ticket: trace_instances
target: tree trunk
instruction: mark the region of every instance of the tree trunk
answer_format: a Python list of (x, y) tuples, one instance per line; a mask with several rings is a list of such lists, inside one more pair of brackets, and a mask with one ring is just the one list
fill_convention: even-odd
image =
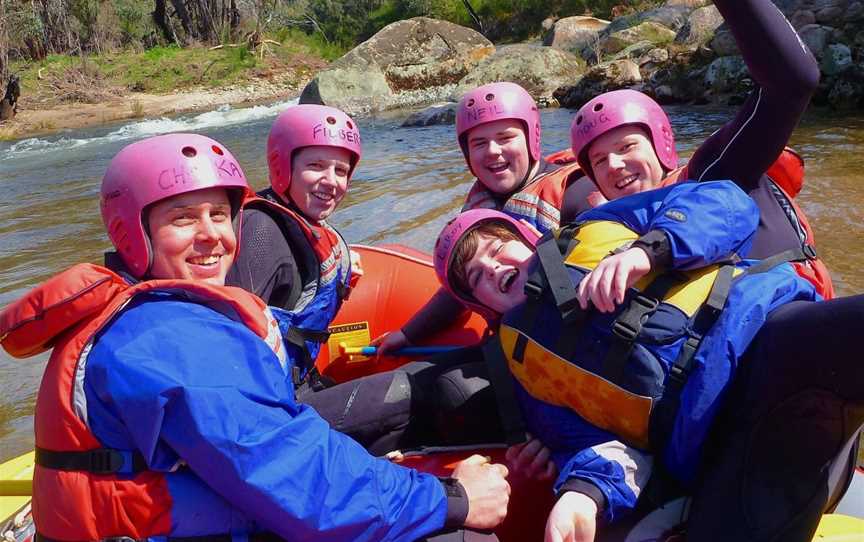
[(166, 9), (165, 0), (155, 0), (154, 5), (154, 9), (151, 15), (155, 25), (162, 35), (166, 42), (176, 42), (176, 37), (171, 27)]
[(171, 0), (172, 5), (183, 29), (186, 36), (187, 41), (196, 37), (196, 34), (193, 28), (192, 20), (183, 0)]

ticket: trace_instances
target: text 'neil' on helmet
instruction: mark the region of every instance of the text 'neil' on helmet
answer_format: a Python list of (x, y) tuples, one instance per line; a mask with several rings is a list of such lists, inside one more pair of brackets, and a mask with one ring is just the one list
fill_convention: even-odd
[(333, 107), (311, 104), (302, 104), (290, 107), (278, 115), (269, 133), (267, 144), (267, 157), (272, 188), (278, 195), (286, 195), (290, 186), (293, 166), (292, 159), (295, 152), (301, 148), (311, 146), (328, 146), (347, 150), (351, 155), (351, 165), (348, 175), (349, 181), (362, 155), (361, 139), (358, 126), (347, 114)]
[(517, 120), (523, 123), (530, 156), (533, 161), (541, 160), (541, 131), (539, 111), (535, 101), (525, 89), (515, 83), (507, 82), (498, 82), (480, 86), (464, 95), (459, 102), (456, 120), (457, 138), (470, 170), (470, 163), (467, 142), (468, 132), (477, 126), (501, 120)]
[[(234, 213), (239, 213), (240, 203), (250, 190), (245, 175), (234, 156), (220, 143), (210, 138), (194, 134), (170, 134), (152, 137), (126, 146), (111, 161), (102, 181), (100, 193), (100, 205), (103, 221), (110, 239), (131, 273), (139, 279), (149, 271), (153, 257), (149, 239), (145, 231), (144, 212), (149, 205), (177, 195), (209, 188), (226, 188), (230, 194)], [(239, 216), (234, 223), (235, 231), (239, 231)]]
[(580, 166), (593, 179), (593, 172), (587, 157), (589, 148), (593, 141), (607, 132), (624, 125), (638, 125), (647, 131), (659, 161), (668, 171), (676, 169), (678, 160), (672, 128), (668, 117), (658, 103), (648, 96), (635, 90), (626, 89), (608, 92), (594, 98), (582, 106), (576, 114), (571, 125), (571, 148)]
[(539, 238), (537, 233), (520, 221), (500, 211), (488, 209), (476, 209), (462, 212), (446, 224), (440, 233), (435, 244), (433, 257), (436, 274), (442, 287), (466, 306), (490, 321), (496, 319), (499, 315), (490, 309), (478, 303), (471, 297), (453, 287), (451, 280), (451, 267), (455, 253), (457, 247), (468, 233), (487, 222), (499, 222), (518, 234), (529, 246), (535, 246)]

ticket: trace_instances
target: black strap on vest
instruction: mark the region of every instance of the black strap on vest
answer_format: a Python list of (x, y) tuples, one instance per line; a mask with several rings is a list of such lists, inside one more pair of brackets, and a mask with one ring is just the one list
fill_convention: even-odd
[(493, 336), (484, 342), (482, 350), (488, 370), (488, 375), (498, 406), (498, 410), (505, 436), (505, 440), (508, 445), (518, 444), (527, 441), (525, 421), (515, 396), (515, 391), (512, 374), (509, 369), (507, 360), (503, 350), (499, 336)]
[(710, 330), (719, 318), (728, 298), (733, 282), (735, 266), (731, 264), (725, 264), (720, 267), (708, 297), (695, 314), (686, 339), (674, 363), (670, 366), (668, 376), (665, 383), (663, 395), (655, 406), (651, 416), (649, 436), (652, 442), (652, 448), (658, 452), (663, 450), (671, 435), (680, 405), (680, 396), (693, 368), (693, 361), (703, 338)]
[(602, 375), (613, 382), (618, 382), (623, 375), (625, 367), (637, 339), (641, 332), (645, 322), (654, 314), (663, 299), (674, 286), (686, 281), (687, 277), (675, 272), (667, 272), (654, 279), (644, 292), (637, 292), (632, 298), (629, 304), (616, 318), (612, 324), (612, 334), (610, 338), (610, 345), (601, 367)]
[[(579, 306), (577, 292), (572, 283), (563, 258), (579, 241), (574, 237), (579, 228), (575, 226), (569, 226), (560, 230), (558, 237), (548, 234), (541, 238), (536, 247), (538, 264), (525, 283), (526, 304), (523, 310), (520, 326), (524, 331), (532, 328), (540, 311), (541, 300), (546, 290), (550, 292), (564, 324), (564, 329), (579, 329), (586, 319), (586, 312)], [(573, 333), (560, 333), (557, 351), (572, 354), (577, 334)], [(514, 349), (513, 358), (520, 363), (524, 358), (524, 353), (528, 338), (519, 333)]]
[[(291, 327), (287, 332), (283, 334), (283, 339), (290, 344), (296, 347), (301, 353), (299, 366), (295, 364), (292, 374), (292, 378), (295, 389), (306, 382), (316, 382), (320, 377), (314, 365), (315, 361), (312, 357), (310, 352), (306, 343), (307, 340), (324, 344), (329, 339), (330, 333), (326, 330), (312, 330), (295, 327)], [(302, 378), (301, 374), (306, 374)]]
[(35, 464), (47, 468), (64, 471), (82, 471), (97, 474), (135, 474), (149, 469), (143, 455), (136, 451), (128, 451), (104, 448), (85, 451), (58, 451), (48, 450), (36, 446), (35, 451)]

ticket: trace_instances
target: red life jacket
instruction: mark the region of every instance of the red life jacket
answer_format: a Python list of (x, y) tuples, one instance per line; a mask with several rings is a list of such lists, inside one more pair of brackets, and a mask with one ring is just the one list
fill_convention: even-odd
[[(823, 298), (830, 299), (835, 296), (833, 284), (827, 267), (821, 259), (816, 255), (814, 234), (805, 214), (794, 199), (803, 187), (804, 179), (804, 161), (792, 148), (786, 147), (775, 162), (770, 166), (766, 174), (776, 187), (775, 196), (790, 222), (803, 240), (801, 246), (801, 257), (790, 262), (800, 276), (812, 283)], [(669, 173), (658, 187), (665, 187), (688, 178), (687, 164)]]
[[(10, 356), (25, 357), (53, 348), (38, 394), (35, 416), (36, 448), (53, 452), (87, 452), (103, 447), (89, 429), (75, 400), (84, 391), (76, 388), (76, 377), (97, 333), (136, 295), (156, 291), (181, 291), (187, 297), (244, 323), (271, 346), (278, 355), (285, 356), (278, 327), (260, 299), (238, 288), (213, 286), (199, 282), (172, 280), (156, 280), (130, 285), (120, 276), (106, 268), (90, 264), (80, 264), (51, 278), (6, 308), (0, 315), (0, 341)], [(33, 480), (33, 515), (39, 534), (53, 539), (83, 541), (122, 535), (137, 539), (170, 533), (172, 500), (164, 474), (143, 469), (131, 475), (99, 474), (85, 470), (60, 470), (40, 466), (38, 458)]]
[(541, 174), (517, 192), (509, 196), (503, 206), (499, 202), (498, 196), (476, 180), (469, 193), (462, 210), (483, 208), (500, 210), (517, 219), (525, 219), (542, 233), (558, 228), (560, 224), (564, 194), (571, 176), (580, 167), (575, 163), (568, 163), (563, 166)]

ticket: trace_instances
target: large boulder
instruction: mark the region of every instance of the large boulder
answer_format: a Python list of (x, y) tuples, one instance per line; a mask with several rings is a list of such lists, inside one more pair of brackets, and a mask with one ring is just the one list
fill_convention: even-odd
[(553, 48), (529, 44), (519, 44), (500, 47), (494, 54), (486, 58), (470, 73), (461, 80), (451, 96), (456, 101), (466, 92), (480, 85), (498, 81), (510, 81), (521, 85), (541, 104), (549, 101), (557, 87), (574, 82), (585, 71), (585, 64), (583, 60), (567, 52)]
[(832, 28), (816, 24), (810, 24), (802, 27), (798, 32), (801, 39), (816, 58), (821, 59), (830, 40), (832, 33)]
[(452, 90), (453, 86), (468, 73), (484, 58), (494, 52), (494, 46), (482, 35), (470, 29), (451, 23), (423, 17), (418, 17), (392, 23), (333, 63), (314, 78), (303, 91), (300, 98), (300, 103), (318, 103), (335, 106), (353, 112), (365, 110), (381, 110), (399, 106), (439, 100)]
[(619, 17), (614, 19), (606, 30), (609, 34), (635, 26), (644, 22), (653, 22), (671, 29), (676, 32), (686, 24), (688, 16), (694, 8), (684, 3), (670, 3), (662, 6), (642, 12), (638, 12), (630, 15)]
[(436, 125), (446, 125), (455, 124), (458, 104), (454, 103), (447, 103), (434, 105), (413, 113), (402, 123), (401, 127), (422, 127)]
[(746, 65), (741, 57), (735, 56), (728, 56), (715, 59), (708, 67), (705, 73), (704, 80), (706, 87), (715, 95), (720, 94), (735, 93), (749, 90), (749, 73)]
[(633, 87), (641, 83), (642, 79), (639, 68), (633, 60), (624, 59), (599, 64), (590, 69), (575, 85), (562, 87), (555, 91), (554, 96), (562, 106), (577, 109), (592, 98), (607, 91)]
[(587, 16), (573, 16), (557, 20), (550, 31), (544, 38), (543, 45), (578, 54), (585, 48), (590, 46), (599, 39), (599, 34), (609, 26), (609, 21)]
[(713, 37), (710, 41), (709, 47), (719, 57), (736, 55), (740, 54), (737, 44), (734, 37), (731, 32), (725, 24), (722, 24), (715, 32)]
[(823, 74), (828, 75), (835, 75), (841, 73), (851, 67), (853, 64), (851, 51), (849, 47), (843, 44), (831, 44), (827, 49), (823, 55), (820, 67)]
[(622, 30), (614, 32), (600, 38), (599, 48), (604, 55), (613, 55), (641, 41), (646, 41), (656, 45), (660, 45), (672, 42), (675, 38), (676, 34), (673, 30), (661, 24), (651, 21), (645, 21), (635, 26), (626, 28)]
[(699, 46), (707, 43), (712, 39), (717, 28), (723, 24), (723, 18), (715, 6), (712, 5), (695, 9), (689, 16), (687, 22), (678, 32), (675, 39), (676, 43)]

